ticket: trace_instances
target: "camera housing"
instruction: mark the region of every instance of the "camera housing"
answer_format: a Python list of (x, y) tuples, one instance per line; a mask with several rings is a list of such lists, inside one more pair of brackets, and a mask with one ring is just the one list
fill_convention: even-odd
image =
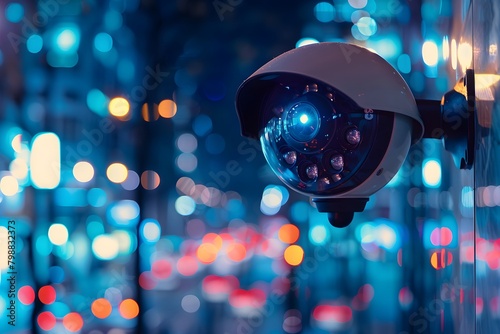
[[(241, 84), (236, 95), (236, 107), (240, 122), (242, 135), (259, 140), (265, 157), (271, 168), (283, 183), (298, 192), (311, 197), (319, 212), (328, 212), (331, 224), (341, 228), (350, 224), (354, 212), (363, 211), (369, 196), (387, 184), (397, 172), (405, 160), (411, 145), (420, 140), (424, 134), (424, 124), (416, 101), (408, 85), (398, 72), (383, 58), (367, 49), (356, 45), (344, 43), (318, 43), (297, 48), (284, 53), (265, 64)], [(439, 101), (426, 101), (426, 120), (442, 119)]]

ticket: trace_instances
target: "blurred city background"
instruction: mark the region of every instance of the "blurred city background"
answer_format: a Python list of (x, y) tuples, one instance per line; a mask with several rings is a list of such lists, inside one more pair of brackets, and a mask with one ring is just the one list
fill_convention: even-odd
[[(398, 70), (418, 98), (439, 100), (471, 66), (489, 73), (498, 73), (498, 6), (481, 1), (423, 0), (277, 0), (271, 1), (251, 0), (0, 0), (0, 333), (80, 333), (103, 334), (142, 333), (175, 334), (376, 333), (492, 333), (500, 331), (500, 296), (496, 273), (500, 266), (498, 234), (492, 224), (500, 197), (494, 171), (485, 167), (496, 161), (489, 150), (496, 142), (483, 140), (477, 170), (489, 174), (474, 192), (474, 171), (458, 171), (438, 140), (425, 140), (414, 146), (401, 170), (385, 188), (370, 198), (367, 209), (346, 229), (331, 228), (325, 214), (317, 213), (307, 198), (284, 187), (266, 164), (257, 142), (241, 137), (233, 99), (240, 83), (268, 60), (288, 50), (315, 42), (336, 41), (356, 43), (377, 52)], [(10, 297), (8, 245), (9, 221), (15, 221), (16, 296)], [(495, 91), (491, 90), (479, 137), (491, 139)], [(16, 301), (16, 326), (9, 324), (9, 305)], [(483, 220), (473, 220), (476, 208)]]

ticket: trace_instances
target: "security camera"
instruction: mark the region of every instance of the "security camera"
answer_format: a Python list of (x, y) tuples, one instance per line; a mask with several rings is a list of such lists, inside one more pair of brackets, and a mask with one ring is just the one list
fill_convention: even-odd
[[(463, 89), (455, 89), (439, 101), (422, 100), (416, 101), (408, 85), (398, 72), (386, 61), (374, 52), (356, 45), (344, 43), (318, 43), (297, 48), (284, 53), (265, 64), (241, 84), (236, 95), (236, 107), (240, 122), (242, 135), (259, 140), (265, 157), (272, 170), (286, 185), (298, 192), (311, 197), (319, 212), (328, 212), (330, 224), (337, 227), (345, 227), (352, 221), (354, 212), (363, 212), (368, 198), (391, 180), (405, 160), (411, 146), (424, 137), (449, 140), (448, 146), (457, 159), (460, 168), (471, 168), (473, 159), (473, 148), (467, 139), (473, 138), (474, 124), (470, 119), (474, 109), (473, 82), (474, 77), (472, 71), (462, 82)], [(449, 122), (450, 116), (463, 120), (457, 127)]]

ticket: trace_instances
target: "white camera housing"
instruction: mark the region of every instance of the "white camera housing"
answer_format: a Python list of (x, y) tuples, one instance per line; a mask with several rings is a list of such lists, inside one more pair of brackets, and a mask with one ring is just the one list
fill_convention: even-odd
[[(424, 124), (413, 94), (404, 79), (389, 63), (377, 54), (357, 45), (342, 43), (318, 43), (297, 48), (286, 52), (266, 63), (241, 84), (236, 95), (236, 106), (243, 136), (260, 139), (266, 159), (275, 173), (283, 182), (296, 191), (312, 197), (319, 211), (330, 213), (330, 222), (335, 226), (347, 226), (352, 219), (353, 212), (363, 211), (368, 197), (387, 184), (397, 172), (405, 160), (411, 145), (417, 142), (424, 134)], [(438, 111), (440, 105), (438, 101), (431, 106)]]

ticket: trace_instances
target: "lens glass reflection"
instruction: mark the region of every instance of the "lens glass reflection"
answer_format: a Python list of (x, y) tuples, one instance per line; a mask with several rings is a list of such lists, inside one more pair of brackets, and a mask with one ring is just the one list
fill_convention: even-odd
[(318, 134), (320, 127), (321, 119), (318, 111), (312, 104), (305, 102), (299, 102), (291, 107), (286, 116), (285, 123), (285, 129), (293, 139), (299, 142), (310, 142)]

